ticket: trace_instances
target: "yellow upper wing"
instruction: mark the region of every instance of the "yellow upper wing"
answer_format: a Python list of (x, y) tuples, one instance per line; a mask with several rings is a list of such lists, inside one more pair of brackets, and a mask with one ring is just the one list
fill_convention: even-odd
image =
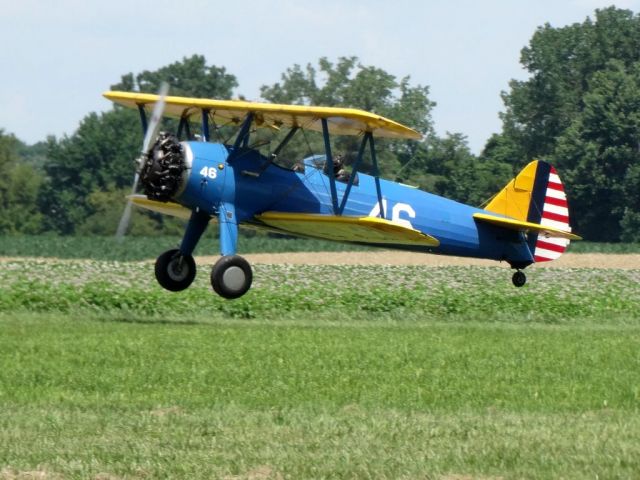
[[(254, 124), (259, 127), (297, 126), (309, 130), (322, 131), (321, 120), (326, 118), (330, 133), (340, 135), (359, 135), (365, 132), (371, 132), (378, 137), (418, 140), (422, 138), (420, 133), (399, 123), (381, 116), (361, 110), (349, 108), (323, 107), (273, 104), (239, 101), (204, 99), (168, 96), (166, 100), (165, 115), (178, 118), (201, 115), (202, 109), (209, 110), (212, 120), (218, 124), (240, 123), (249, 112), (254, 113)], [(136, 109), (141, 104), (149, 113), (158, 99), (158, 95), (128, 92), (110, 91), (102, 95), (117, 104)]]
[(385, 219), (370, 217), (336, 216), (330, 215), (281, 212), (266, 212), (256, 216), (256, 219), (271, 227), (294, 234), (342, 242), (353, 242), (371, 244), (420, 245), (436, 247), (441, 243), (434, 237)]

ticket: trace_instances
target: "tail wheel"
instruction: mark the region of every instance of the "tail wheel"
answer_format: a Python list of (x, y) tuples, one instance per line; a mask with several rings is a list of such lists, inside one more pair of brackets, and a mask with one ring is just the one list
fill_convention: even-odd
[(525, 285), (527, 280), (526, 277), (525, 273), (519, 270), (514, 273), (512, 277), (512, 281), (513, 285), (517, 287), (521, 287)]
[(219, 295), (228, 299), (235, 299), (245, 294), (250, 288), (252, 281), (252, 271), (249, 263), (243, 257), (236, 255), (222, 256), (214, 266), (211, 273), (211, 283), (214, 291)]
[(176, 292), (181, 291), (190, 286), (194, 279), (196, 274), (196, 265), (192, 255), (182, 255), (178, 249), (172, 249), (165, 252), (158, 257), (155, 264), (155, 275), (158, 282), (165, 289)]

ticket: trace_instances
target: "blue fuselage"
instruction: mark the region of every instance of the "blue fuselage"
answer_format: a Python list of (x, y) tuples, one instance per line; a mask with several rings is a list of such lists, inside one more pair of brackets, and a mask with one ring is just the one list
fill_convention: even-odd
[[(187, 142), (186, 147), (191, 167), (184, 187), (174, 200), (191, 209), (198, 209), (212, 215), (220, 215), (219, 205), (228, 205), (234, 209), (235, 222), (259, 225), (254, 216), (267, 211), (310, 213), (334, 215), (329, 177), (323, 171), (322, 162), (314, 159), (306, 159), (303, 171), (295, 171), (277, 166), (254, 150), (248, 149), (235, 152), (225, 145), (200, 142)], [(439, 247), (396, 245), (383, 245), (394, 248), (460, 256), (505, 260), (513, 264), (530, 264), (533, 260), (524, 234), (484, 223), (478, 223), (472, 215), (483, 210), (422, 191), (416, 188), (380, 179), (384, 218), (404, 224), (434, 237), (440, 241)], [(344, 207), (343, 215), (358, 216), (380, 216), (380, 206), (373, 177), (359, 172)], [(337, 181), (336, 186), (338, 204), (343, 198), (348, 184)]]

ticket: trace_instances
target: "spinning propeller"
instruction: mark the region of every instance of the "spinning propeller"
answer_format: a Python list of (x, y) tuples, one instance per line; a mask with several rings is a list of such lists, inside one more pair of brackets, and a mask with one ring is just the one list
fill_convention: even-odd
[[(132, 188), (132, 196), (136, 192), (140, 176), (140, 171), (144, 163), (145, 158), (149, 153), (152, 143), (158, 135), (160, 125), (165, 105), (165, 100), (168, 93), (169, 87), (168, 83), (163, 82), (160, 87), (158, 94), (158, 99), (154, 106), (151, 118), (147, 127), (142, 147), (141, 154), (136, 161), (137, 166)], [(122, 239), (127, 231), (131, 219), (132, 201), (130, 198), (127, 203), (117, 229), (116, 238)]]

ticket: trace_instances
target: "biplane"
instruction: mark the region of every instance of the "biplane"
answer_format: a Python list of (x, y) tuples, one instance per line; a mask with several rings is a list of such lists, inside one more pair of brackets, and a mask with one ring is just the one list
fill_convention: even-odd
[[(238, 230), (241, 225), (292, 235), (416, 252), (488, 259), (507, 262), (514, 271), (512, 283), (519, 288), (526, 283), (525, 268), (534, 263), (554, 260), (564, 252), (569, 242), (581, 238), (571, 232), (566, 195), (558, 174), (552, 166), (542, 161), (532, 161), (482, 208), (467, 205), (402, 184), (380, 178), (375, 143), (377, 138), (421, 140), (421, 133), (377, 114), (350, 108), (321, 107), (203, 99), (138, 93), (110, 91), (103, 95), (117, 104), (138, 110), (146, 135), (130, 202), (142, 208), (187, 219), (186, 229), (180, 245), (161, 254), (155, 262), (155, 276), (162, 287), (171, 291), (185, 290), (195, 278), (196, 267), (192, 254), (207, 226), (217, 224), (221, 255), (211, 271), (211, 283), (214, 291), (226, 299), (238, 298), (249, 290), (253, 276), (250, 264), (238, 254)], [(321, 133), (324, 153), (303, 158), (291, 168), (280, 165), (278, 158), (292, 138), (303, 130)], [(331, 136), (354, 136), (358, 147), (348, 175), (336, 167)], [(252, 145), (251, 139), (261, 128), (284, 132), (279, 144), (265, 155)], [(236, 125), (236, 134), (226, 142), (211, 142), (210, 133), (221, 125)], [(158, 133), (160, 119), (163, 115), (178, 120), (177, 134)], [(366, 153), (371, 169), (368, 175), (361, 166)], [(201, 132), (196, 141), (191, 130), (194, 123)], [(138, 175), (144, 194), (135, 194)]]

